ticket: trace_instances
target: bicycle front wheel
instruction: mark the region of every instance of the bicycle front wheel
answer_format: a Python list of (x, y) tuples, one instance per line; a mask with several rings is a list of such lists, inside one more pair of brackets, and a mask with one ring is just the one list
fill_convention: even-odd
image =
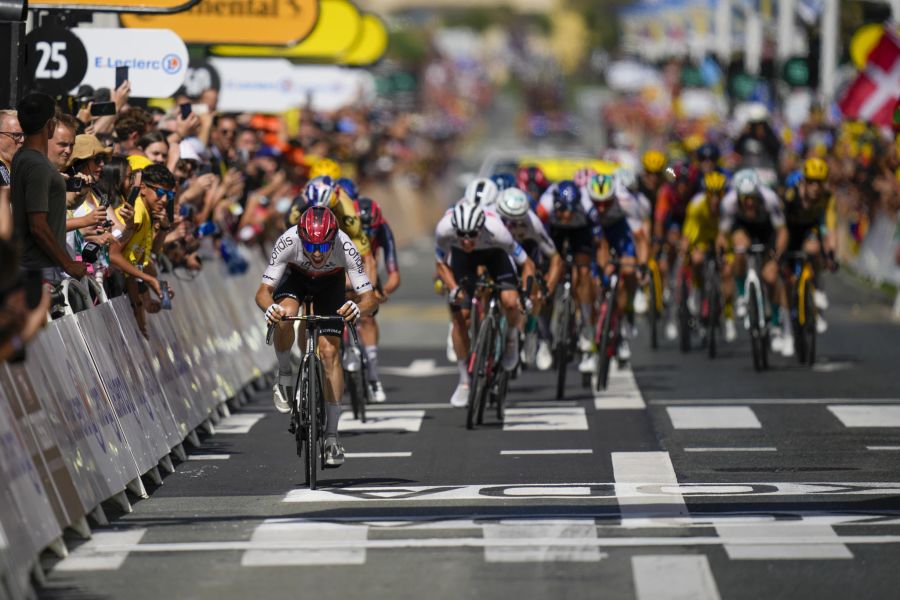
[(759, 292), (755, 283), (749, 282), (746, 291), (748, 313), (750, 324), (750, 332), (752, 356), (754, 369), (759, 372), (765, 368), (767, 359), (765, 355), (767, 340), (760, 323), (761, 316), (765, 313), (759, 303)]
[(483, 321), (479, 330), (475, 346), (468, 403), (467, 408), (466, 425), (467, 429), (473, 429), (479, 414), (484, 414), (481, 405), (485, 400), (487, 394), (488, 382), (487, 363), (491, 349), (491, 336), (492, 322), (489, 317)]
[(658, 322), (660, 317), (658, 308), (657, 299), (658, 291), (656, 285), (656, 275), (651, 271), (647, 288), (648, 308), (648, 316), (650, 332), (650, 341), (651, 349), (655, 350), (658, 349)]
[(814, 290), (811, 282), (807, 281), (803, 291), (805, 319), (802, 328), (799, 332), (799, 337), (801, 337), (805, 346), (805, 364), (811, 366), (815, 363), (817, 330), (816, 325), (817, 316), (814, 301)]
[(562, 399), (565, 393), (566, 379), (569, 358), (569, 347), (571, 343), (569, 337), (572, 333), (572, 328), (571, 324), (573, 317), (571, 300), (565, 297), (559, 305), (555, 320), (554, 356), (557, 372), (557, 376), (556, 399)]
[(319, 435), (320, 415), (320, 406), (322, 399), (319, 395), (321, 390), (319, 380), (318, 357), (312, 356), (306, 360), (305, 389), (307, 413), (308, 417), (306, 421), (307, 433), (307, 444), (306, 448), (307, 482), (309, 489), (315, 490), (317, 486), (317, 471), (321, 456)]
[(611, 346), (613, 336), (611, 333), (613, 313), (615, 309), (616, 298), (614, 293), (608, 292), (601, 309), (601, 325), (600, 338), (597, 345), (598, 347), (595, 361), (596, 391), (601, 391), (606, 389), (608, 384), (608, 375), (612, 355), (615, 351), (615, 348)]

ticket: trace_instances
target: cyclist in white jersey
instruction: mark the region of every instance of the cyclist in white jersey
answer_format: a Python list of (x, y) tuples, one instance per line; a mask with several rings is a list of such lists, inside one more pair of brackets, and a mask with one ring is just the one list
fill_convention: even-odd
[(549, 346), (550, 333), (547, 319), (540, 319), (545, 298), (552, 297), (562, 274), (564, 264), (552, 239), (549, 235), (540, 219), (530, 208), (530, 203), (527, 194), (518, 188), (510, 188), (501, 192), (497, 204), (498, 214), (514, 238), (523, 248), (532, 260), (545, 271), (544, 280), (546, 291), (546, 296), (541, 293), (540, 286), (535, 285), (531, 293), (532, 307), (525, 328), (524, 362), (529, 365), (536, 364), (540, 370), (549, 369), (552, 364), (552, 356)]
[(461, 203), (448, 211), (438, 224), (435, 231), (437, 272), (449, 293), (453, 329), (452, 334), (460, 376), (459, 384), (451, 399), (451, 405), (464, 408), (468, 400), (469, 378), (468, 367), (469, 341), (467, 324), (479, 266), (483, 266), (500, 290), (501, 304), (509, 323), (502, 362), (503, 369), (513, 369), (518, 361), (518, 331), (521, 321), (516, 263), (521, 266), (523, 279), (535, 274), (534, 264), (496, 215), (486, 213), (481, 207), (468, 203)]
[[(289, 414), (295, 395), (291, 358), (291, 348), (295, 335), (291, 322), (280, 322), (283, 316), (296, 316), (305, 298), (312, 298), (313, 312), (319, 316), (339, 315), (349, 322), (354, 322), (363, 314), (371, 314), (377, 302), (360, 253), (349, 237), (339, 229), (336, 216), (326, 207), (313, 207), (304, 212), (296, 226), (290, 228), (276, 242), (256, 296), (256, 302), (270, 324), (278, 323), (274, 338), (274, 345), (279, 367), (279, 375), (274, 391), (275, 408), (280, 412)], [(344, 451), (337, 438), (338, 423), (341, 412), (340, 402), (343, 394), (343, 375), (340, 359), (340, 342), (343, 328), (330, 326), (321, 328), (318, 349), (325, 372), (326, 423), (325, 434), (326, 465), (339, 466), (344, 462)], [(351, 282), (358, 299), (345, 301), (345, 272)]]

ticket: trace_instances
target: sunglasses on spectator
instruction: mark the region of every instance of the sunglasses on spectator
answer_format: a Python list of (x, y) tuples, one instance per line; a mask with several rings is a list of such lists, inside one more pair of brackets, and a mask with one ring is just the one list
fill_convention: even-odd
[(222, 135), (228, 136), (232, 136), (236, 135), (237, 131), (236, 129), (224, 128), (226, 129), (219, 129), (218, 132)]
[(329, 252), (332, 246), (332, 242), (328, 242), (318, 243), (319, 244), (304, 241), (303, 244), (304, 250), (308, 253), (312, 253), (319, 252), (323, 254)]
[(155, 192), (158, 198), (162, 198), (165, 196), (170, 201), (174, 199), (176, 192), (153, 186), (147, 186)]
[(10, 137), (14, 142), (19, 144), (23, 143), (24, 139), (24, 133), (18, 132), (8, 132), (4, 131), (0, 133), (0, 135), (4, 135)]

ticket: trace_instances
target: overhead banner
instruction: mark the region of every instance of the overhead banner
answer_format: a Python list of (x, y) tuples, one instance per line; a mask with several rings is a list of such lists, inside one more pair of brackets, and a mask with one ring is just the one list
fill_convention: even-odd
[(115, 67), (128, 66), (131, 96), (140, 98), (169, 97), (184, 83), (188, 64), (188, 53), (185, 44), (173, 31), (162, 29), (137, 30), (90, 28), (76, 28), (71, 31), (82, 41), (87, 53), (87, 70), (81, 83), (97, 87), (113, 88), (115, 84)]
[(89, 11), (93, 12), (144, 13), (164, 14), (175, 13), (186, 10), (197, 4), (201, 0), (142, 0), (138, 2), (123, 2), (123, 0), (39, 0), (35, 2), (30, 2), (28, 8), (34, 10), (54, 10), (58, 11), (69, 10)]
[(173, 15), (147, 15), (123, 14), (120, 18), (124, 27), (149, 29), (164, 28), (174, 30), (186, 43), (212, 44), (294, 45), (305, 39), (313, 30), (319, 19), (319, 0), (230, 0), (204, 0), (199, 4), (186, 11)]
[(345, 0), (320, 0), (319, 5), (319, 19), (309, 36), (300, 43), (287, 47), (228, 45), (218, 45), (211, 48), (212, 53), (219, 56), (241, 57), (284, 58), (333, 59), (351, 50), (361, 36), (363, 28), (362, 15), (352, 3)]
[(382, 58), (388, 48), (388, 35), (386, 26), (378, 16), (365, 12), (362, 17), (362, 32), (357, 41), (348, 51), (335, 60), (335, 64), (350, 66), (369, 66), (374, 64)]
[(315, 110), (335, 110), (351, 104), (360, 99), (369, 99), (374, 93), (374, 79), (368, 72), (346, 69), (336, 66), (295, 66), (285, 59), (256, 59), (214, 58), (209, 61), (218, 71), (221, 81), (218, 109), (224, 112), (251, 112), (280, 113), (293, 108), (309, 106)]

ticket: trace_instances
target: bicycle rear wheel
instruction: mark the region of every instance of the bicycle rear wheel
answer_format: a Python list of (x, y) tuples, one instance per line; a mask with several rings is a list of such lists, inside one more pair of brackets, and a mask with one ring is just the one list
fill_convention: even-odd
[(708, 354), (709, 358), (714, 359), (717, 353), (717, 334), (720, 326), (721, 310), (721, 305), (719, 285), (719, 281), (714, 269), (708, 269), (705, 286), (706, 286), (706, 303), (707, 321), (706, 328), (707, 332)]
[(571, 343), (570, 337), (572, 334), (572, 321), (573, 317), (571, 299), (565, 297), (560, 304), (558, 313), (556, 317), (554, 356), (557, 372), (556, 399), (562, 399), (565, 393), (566, 380), (569, 358), (569, 347)]
[(467, 429), (473, 429), (479, 414), (483, 415), (483, 407), (479, 406), (486, 400), (488, 382), (487, 363), (491, 349), (491, 331), (493, 324), (490, 317), (483, 321), (479, 329), (474, 351), (475, 352), (471, 376), (472, 380), (470, 385), (469, 398), (467, 408), (466, 425)]
[(689, 352), (691, 345), (691, 316), (688, 304), (688, 296), (690, 289), (686, 277), (683, 276), (680, 281), (680, 299), (678, 309), (679, 339), (679, 345), (681, 352)]
[(815, 362), (816, 352), (817, 333), (816, 322), (817, 319), (816, 308), (814, 304), (814, 290), (810, 281), (804, 287), (804, 304), (805, 316), (804, 323), (799, 336), (803, 338), (805, 346), (806, 362), (807, 366), (813, 366)]
[(754, 282), (749, 282), (746, 291), (748, 313), (750, 322), (750, 334), (753, 365), (755, 370), (759, 372), (765, 368), (766, 360), (764, 355), (767, 341), (760, 325), (760, 317), (762, 310), (758, 301), (759, 293)]
[(650, 339), (651, 349), (655, 350), (658, 349), (658, 321), (660, 316), (658, 308), (657, 299), (658, 291), (656, 285), (656, 274), (651, 270), (649, 278), (649, 282), (647, 287), (648, 309), (648, 316), (650, 332)]
[(355, 371), (344, 371), (345, 379), (348, 389), (354, 419), (365, 422), (365, 408), (366, 398), (365, 389), (366, 383), (364, 378), (362, 369)]
[(597, 342), (597, 354), (595, 358), (595, 374), (596, 380), (595, 387), (596, 391), (601, 391), (606, 389), (608, 384), (608, 376), (611, 358), (616, 349), (610, 346), (615, 336), (611, 331), (616, 300), (615, 294), (611, 289), (607, 294), (601, 307), (601, 312), (600, 316), (601, 324), (599, 339)]

